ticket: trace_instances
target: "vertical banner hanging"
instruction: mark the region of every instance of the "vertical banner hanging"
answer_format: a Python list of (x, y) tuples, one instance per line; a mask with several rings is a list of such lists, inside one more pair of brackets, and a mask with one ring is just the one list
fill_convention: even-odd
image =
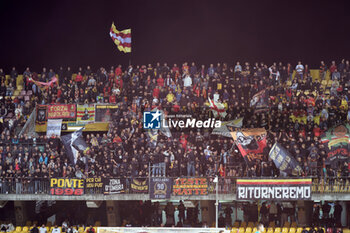
[(47, 126), (46, 136), (48, 137), (55, 136), (59, 136), (61, 135), (61, 131), (62, 119), (48, 119)]
[(46, 123), (47, 119), (47, 106), (45, 105), (37, 105), (36, 112), (37, 110), (36, 123), (40, 125), (44, 125)]
[(172, 185), (172, 180), (171, 178), (159, 177), (152, 177), (150, 180), (150, 188), (149, 186), (150, 194), (150, 199), (169, 199), (171, 195)]
[(84, 105), (77, 105), (77, 122), (78, 124), (85, 123), (91, 123), (95, 122), (95, 105), (93, 104), (89, 105), (88, 104)]

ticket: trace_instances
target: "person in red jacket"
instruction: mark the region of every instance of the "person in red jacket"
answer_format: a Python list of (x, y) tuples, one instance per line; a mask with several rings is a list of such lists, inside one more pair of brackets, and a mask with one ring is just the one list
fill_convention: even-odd
[(159, 97), (160, 91), (159, 86), (155, 86), (157, 87), (153, 89), (153, 94), (151, 95), (155, 98), (159, 99)]
[(115, 80), (115, 83), (118, 88), (121, 89), (123, 88), (123, 79), (121, 77), (117, 77)]
[(160, 75), (158, 79), (157, 80), (157, 85), (161, 87), (164, 87), (164, 80), (162, 76)]
[(337, 69), (336, 63), (335, 65), (335, 61), (332, 61), (332, 63), (329, 70), (330, 70), (331, 74), (332, 73)]
[(82, 76), (81, 72), (78, 72), (77, 76), (76, 76), (75, 80), (79, 88), (81, 87), (81, 84), (83, 80), (83, 76)]
[(123, 66), (119, 65), (118, 66), (115, 70), (115, 75), (117, 76), (121, 76), (122, 74), (122, 68), (121, 67)]
[(116, 97), (114, 93), (109, 97), (109, 102), (112, 103), (114, 103), (115, 105), (116, 101)]

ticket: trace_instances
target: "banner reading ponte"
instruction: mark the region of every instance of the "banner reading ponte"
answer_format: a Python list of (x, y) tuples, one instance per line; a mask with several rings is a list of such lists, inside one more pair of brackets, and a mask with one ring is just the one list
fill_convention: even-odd
[(50, 181), (50, 194), (53, 195), (58, 195), (75, 196), (79, 196), (84, 194), (84, 179), (72, 178), (51, 178)]
[(311, 177), (306, 179), (237, 179), (237, 200), (282, 200), (286, 201), (305, 200), (311, 200), (311, 187), (312, 181)]
[(208, 195), (208, 179), (206, 178), (174, 178), (173, 183), (173, 195), (176, 196), (190, 196), (197, 195), (201, 196)]

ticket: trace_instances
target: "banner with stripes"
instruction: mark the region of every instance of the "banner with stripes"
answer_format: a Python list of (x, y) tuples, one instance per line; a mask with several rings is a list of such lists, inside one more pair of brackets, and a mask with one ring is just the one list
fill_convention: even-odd
[(83, 123), (91, 123), (95, 122), (95, 105), (91, 104), (92, 105), (85, 104), (87, 105), (77, 105), (77, 122), (78, 124)]
[(237, 189), (237, 200), (281, 200), (285, 201), (306, 200), (311, 200), (311, 190), (312, 180), (311, 178), (291, 179), (237, 179), (236, 183)]
[(131, 29), (127, 29), (120, 31), (117, 30), (113, 22), (110, 31), (110, 36), (113, 41), (117, 46), (119, 50), (125, 53), (130, 53), (131, 51)]

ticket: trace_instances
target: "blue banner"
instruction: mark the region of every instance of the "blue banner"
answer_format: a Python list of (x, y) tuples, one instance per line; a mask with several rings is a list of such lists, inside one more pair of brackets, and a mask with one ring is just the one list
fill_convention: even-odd
[(299, 175), (303, 172), (300, 166), (296, 160), (291, 156), (289, 152), (278, 143), (276, 142), (271, 149), (269, 153), (269, 157), (272, 159), (276, 166), (279, 170), (288, 174), (295, 175)]

